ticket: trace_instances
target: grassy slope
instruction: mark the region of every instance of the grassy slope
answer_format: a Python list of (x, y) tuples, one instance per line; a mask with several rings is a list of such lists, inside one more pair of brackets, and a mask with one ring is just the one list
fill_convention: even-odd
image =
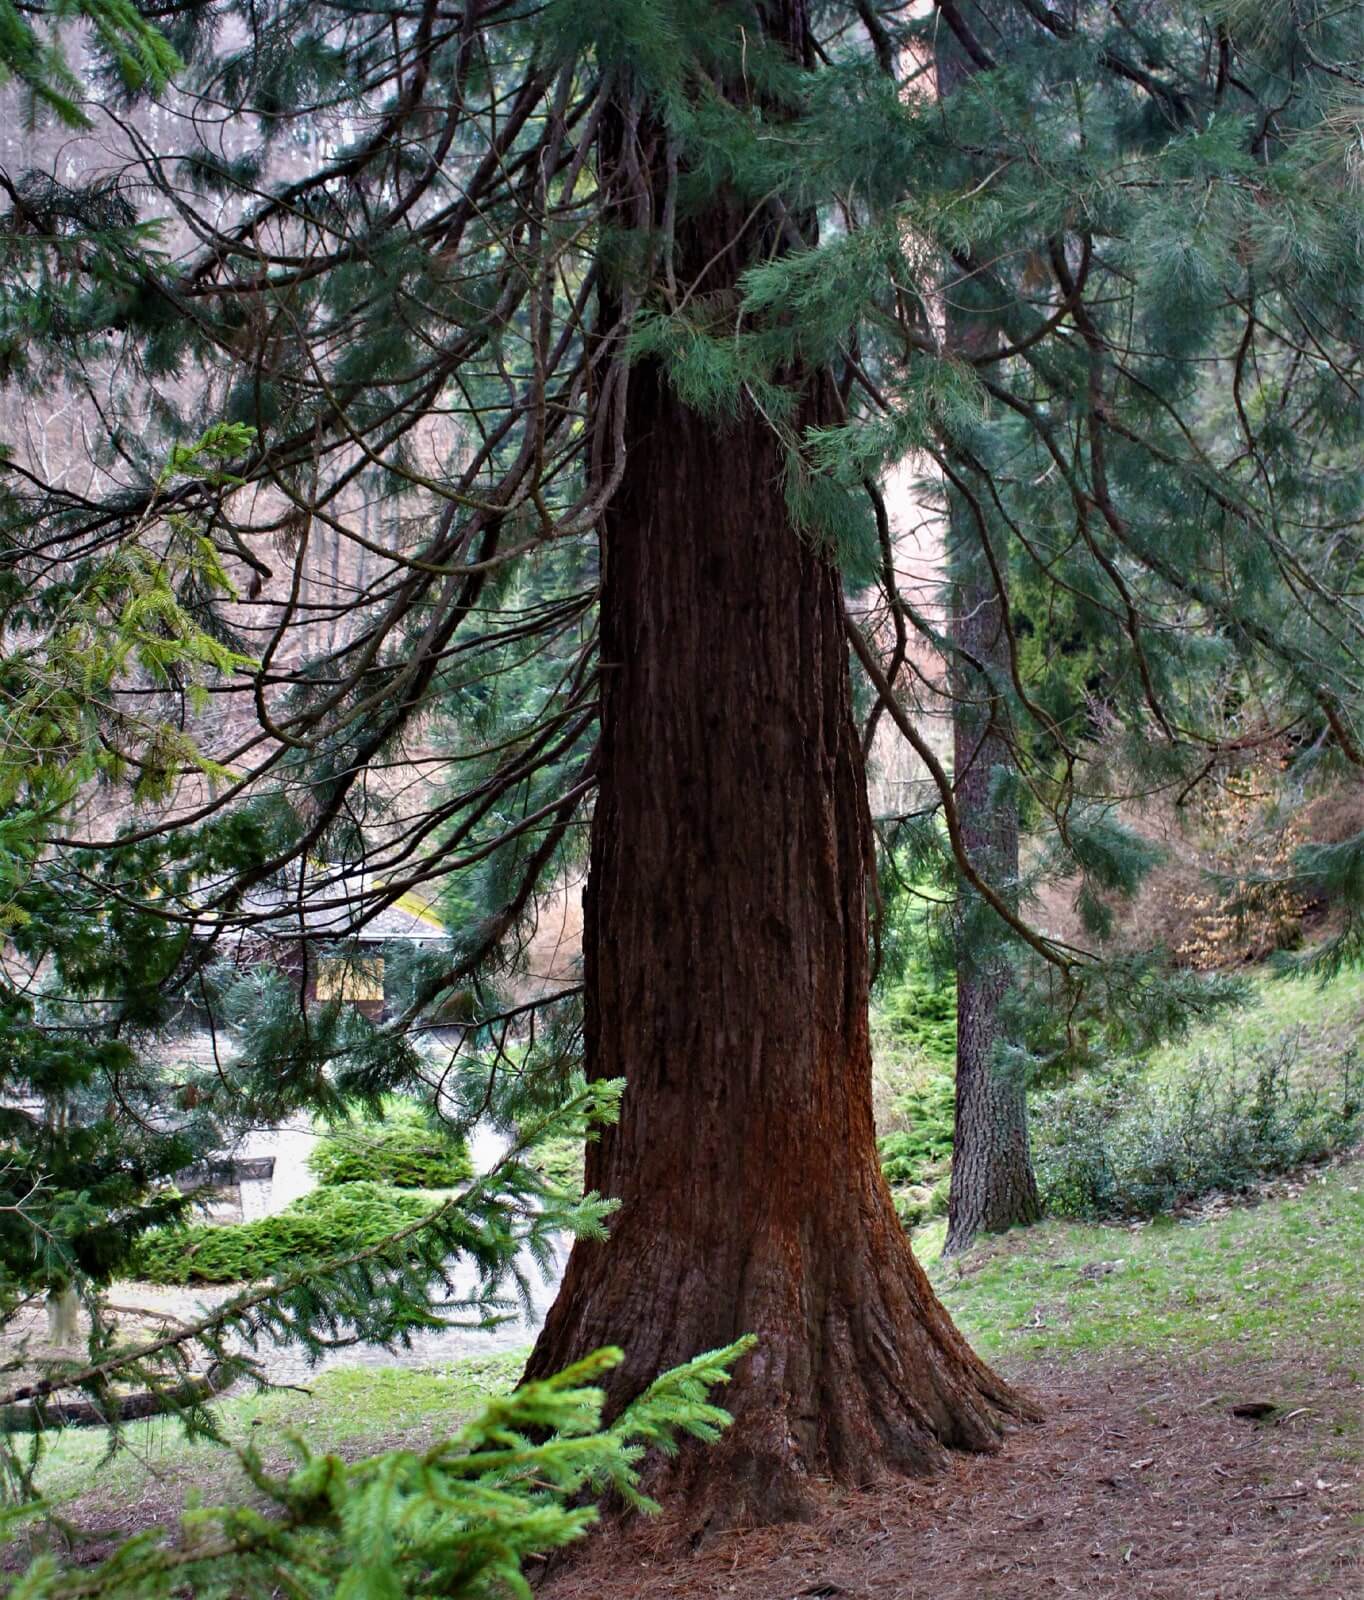
[(1364, 1256), (1364, 1163), (1354, 1162), (1306, 1177), (1299, 1193), (1253, 1206), (1233, 1207), (1202, 1220), (1101, 1227), (1055, 1222), (981, 1243), (960, 1264), (940, 1259), (944, 1222), (923, 1229), (915, 1245), (945, 1303), (972, 1344), (987, 1358), (1101, 1352), (1189, 1353), (1213, 1345), (1242, 1345), (1248, 1354), (1271, 1354), (1276, 1344), (1304, 1340), (1347, 1365), (1363, 1364), (1364, 1290), (1358, 1264)]
[[(1276, 1343), (1304, 1339), (1352, 1364), (1364, 1365), (1364, 1295), (1357, 1263), (1364, 1257), (1364, 1165), (1358, 1162), (1281, 1186), (1292, 1194), (1253, 1207), (1237, 1206), (1206, 1217), (1129, 1226), (1089, 1226), (1059, 1221), (977, 1244), (960, 1265), (939, 1260), (946, 1221), (933, 1222), (915, 1233), (916, 1248), (941, 1296), (972, 1343), (990, 1359), (1126, 1350), (1191, 1351), (1227, 1344), (1269, 1355)], [(1249, 1004), (1151, 1055), (1151, 1074), (1172, 1081), (1200, 1056), (1220, 1059), (1301, 1032), (1298, 1073), (1327, 1075), (1364, 1023), (1364, 971), (1347, 971), (1325, 985), (1310, 977), (1253, 976)]]
[(1249, 1004), (1229, 1015), (1191, 1031), (1186, 1037), (1150, 1054), (1148, 1070), (1159, 1078), (1171, 1078), (1200, 1055), (1224, 1060), (1231, 1053), (1274, 1044), (1297, 1033), (1302, 1041), (1301, 1067), (1329, 1067), (1342, 1051), (1356, 1042), (1364, 1017), (1364, 967), (1343, 972), (1325, 984), (1312, 976), (1276, 976), (1262, 969), (1251, 977)]
[[(511, 1389), (519, 1376), (528, 1352), (521, 1350), (466, 1358), (438, 1371), (383, 1368), (334, 1369), (313, 1379), (306, 1391), (284, 1389), (223, 1400), (215, 1408), (223, 1435), (237, 1443), (253, 1442), (277, 1466), (283, 1463), (289, 1432), (301, 1435), (313, 1451), (333, 1450), (349, 1457), (405, 1443), (421, 1444), (451, 1432), (478, 1411), (482, 1397)], [(103, 1430), (68, 1429), (53, 1443), (38, 1479), (45, 1496), (56, 1502), (82, 1495), (96, 1482), (98, 1497), (116, 1507), (132, 1503), (156, 1486), (161, 1496), (198, 1487), (217, 1502), (229, 1498), (242, 1480), (222, 1450), (211, 1442), (187, 1442), (177, 1422), (163, 1418), (128, 1425), (125, 1435), (128, 1451), (107, 1461)]]

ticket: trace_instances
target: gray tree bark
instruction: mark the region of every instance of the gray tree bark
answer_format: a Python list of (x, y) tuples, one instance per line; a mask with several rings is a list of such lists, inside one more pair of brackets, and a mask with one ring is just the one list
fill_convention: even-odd
[[(1000, 947), (972, 948), (959, 935), (957, 954), (957, 1036), (954, 1146), (945, 1252), (964, 1250), (979, 1232), (996, 1232), (1038, 1220), (1041, 1210), (1029, 1149), (1025, 1084), (998, 1071), (995, 1050), (1000, 1037), (1000, 1008), (1012, 979), (1007, 955)], [(999, 732), (986, 682), (974, 669), (960, 662), (954, 671), (954, 790), (966, 850), (987, 880), (1006, 891), (1018, 881), (1019, 835), (1016, 803), (991, 795), (993, 769), (1011, 760), (1009, 748)], [(995, 581), (961, 569), (953, 588), (952, 638), (959, 650), (997, 675), (1007, 672), (1008, 648)], [(978, 530), (960, 528), (966, 508), (957, 507), (953, 519), (954, 544), (960, 551), (980, 538)], [(967, 565), (958, 553), (959, 570)]]
[[(1005, 625), (1007, 558), (1001, 549), (991, 571), (981, 544), (988, 532), (963, 494), (949, 492), (949, 554), (952, 576), (950, 635), (958, 653), (952, 667), (955, 796), (965, 848), (985, 878), (1002, 890), (1012, 891), (1019, 874), (1018, 813), (1014, 800), (992, 795), (994, 769), (1012, 762), (995, 688), (1008, 681), (1010, 647)], [(1008, 957), (999, 947), (969, 949), (962, 918), (957, 944), (957, 1038), (954, 1140), (945, 1253), (963, 1251), (979, 1232), (996, 1232), (1038, 1220), (1041, 1210), (1029, 1148), (1025, 1084), (996, 1070), (1001, 1007), (1011, 981)], [(962, 281), (968, 267), (953, 265), (944, 297), (947, 347), (969, 356), (995, 347), (998, 332), (988, 317), (971, 308), (971, 287)], [(944, 28), (935, 56), (939, 94), (950, 95), (978, 69), (957, 40)], [(998, 51), (1009, 18), (998, 16), (998, 0), (969, 0), (957, 9), (971, 30)]]

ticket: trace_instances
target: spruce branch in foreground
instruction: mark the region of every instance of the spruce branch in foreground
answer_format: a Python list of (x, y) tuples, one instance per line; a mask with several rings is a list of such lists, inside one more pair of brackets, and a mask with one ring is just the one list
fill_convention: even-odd
[(638, 1509), (656, 1509), (638, 1490), (640, 1460), (652, 1449), (674, 1450), (683, 1436), (711, 1443), (728, 1424), (728, 1415), (708, 1397), (755, 1341), (745, 1338), (663, 1374), (607, 1427), (603, 1423), (604, 1394), (594, 1381), (622, 1359), (620, 1350), (603, 1349), (556, 1375), (490, 1401), (478, 1419), (425, 1451), (391, 1450), (349, 1465), (332, 1454), (314, 1454), (296, 1437), (297, 1466), (285, 1476), (271, 1476), (256, 1451), (241, 1449), (237, 1457), (261, 1498), (256, 1505), (189, 1511), (176, 1534), (158, 1528), (139, 1534), (93, 1570), (62, 1570), (44, 1556), (3, 1592), (6, 1600), (146, 1600), (192, 1592), (197, 1600), (268, 1591), (326, 1600), (393, 1600), (421, 1596), (471, 1600), (511, 1595), (530, 1600), (524, 1562), (580, 1539), (599, 1515), (582, 1497), (613, 1492)]

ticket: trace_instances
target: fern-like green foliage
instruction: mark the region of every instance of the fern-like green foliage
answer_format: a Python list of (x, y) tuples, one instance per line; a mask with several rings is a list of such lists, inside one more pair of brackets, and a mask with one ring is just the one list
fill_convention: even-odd
[[(68, 63), (56, 34), (61, 25), (82, 22), (90, 27), (96, 47), (114, 67), (129, 90), (149, 87), (160, 92), (183, 64), (163, 33), (144, 17), (132, 0), (45, 0), (35, 5), (14, 6), (13, 0), (0, 0), (0, 83), (11, 76), (26, 88), (35, 106), (45, 107), (71, 128), (90, 127), (90, 119), (79, 103), (82, 87)], [(44, 37), (34, 19), (41, 18), (51, 36)]]
[(936, 971), (922, 962), (911, 962), (898, 981), (886, 987), (881, 1003), (879, 1018), (897, 1042), (921, 1054), (935, 1067), (951, 1070), (955, 1062), (956, 1042), (956, 994), (954, 973)]
[(949, 1074), (939, 1073), (904, 1091), (897, 1100), (896, 1113), (906, 1126), (882, 1136), (877, 1142), (884, 1173), (890, 1185), (921, 1184), (934, 1176), (952, 1153), (954, 1118), (954, 1078)]
[(532, 1599), (523, 1569), (527, 1560), (579, 1540), (598, 1518), (591, 1499), (609, 1492), (640, 1509), (654, 1508), (640, 1487), (640, 1466), (648, 1451), (674, 1451), (683, 1437), (711, 1443), (727, 1425), (729, 1415), (709, 1397), (754, 1342), (746, 1338), (663, 1374), (608, 1425), (603, 1422), (604, 1394), (595, 1382), (621, 1359), (621, 1351), (606, 1348), (552, 1377), (490, 1401), (478, 1419), (426, 1450), (395, 1450), (349, 1464), (334, 1455), (312, 1453), (300, 1437), (293, 1441), (299, 1464), (285, 1476), (271, 1476), (254, 1450), (237, 1452), (265, 1504), (189, 1511), (178, 1530), (151, 1529), (134, 1537), (94, 1569), (66, 1569), (42, 1556), (6, 1592), (6, 1600), (148, 1600), (191, 1593), (200, 1600), (282, 1592), (308, 1600), (479, 1600)]

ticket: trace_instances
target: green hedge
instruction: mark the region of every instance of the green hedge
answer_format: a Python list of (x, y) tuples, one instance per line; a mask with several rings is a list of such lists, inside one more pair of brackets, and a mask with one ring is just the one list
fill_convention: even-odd
[(473, 1170), (464, 1141), (449, 1136), (426, 1120), (419, 1106), (396, 1101), (387, 1106), (382, 1120), (353, 1122), (333, 1128), (320, 1138), (309, 1157), (309, 1166), (321, 1185), (332, 1186), (366, 1182), (404, 1189), (446, 1189), (456, 1187), (472, 1176)]
[(236, 1225), (198, 1224), (148, 1233), (136, 1245), (131, 1269), (138, 1278), (163, 1284), (226, 1283), (258, 1280), (308, 1259), (325, 1259), (376, 1244), (433, 1208), (433, 1200), (364, 1181), (313, 1190), (276, 1215)]

